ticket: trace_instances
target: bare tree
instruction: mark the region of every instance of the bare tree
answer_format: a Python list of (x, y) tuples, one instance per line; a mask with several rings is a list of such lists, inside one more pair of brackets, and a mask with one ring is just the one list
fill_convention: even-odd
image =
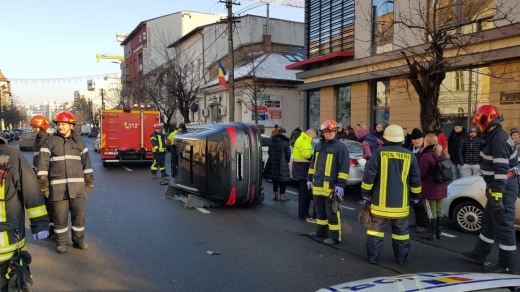
[[(374, 65), (374, 74), (382, 73), (393, 76), (405, 76), (419, 98), (421, 127), (425, 133), (439, 132), (442, 128), (438, 106), (440, 89), (447, 73), (452, 71), (470, 68), (482, 64), (483, 54), (492, 54), (472, 45), (482, 39), (482, 31), (493, 27), (496, 22), (511, 21), (514, 17), (513, 12), (519, 1), (494, 0), (403, 0), (397, 9), (378, 16), (372, 20), (372, 13), (367, 13), (367, 20), (373, 24), (371, 30), (375, 36), (371, 48), (373, 53), (386, 55), (390, 59), (398, 60), (404, 58), (403, 66), (386, 67)], [(472, 64), (463, 63), (463, 59), (472, 54), (480, 53), (480, 59), (473, 60)], [(379, 1), (382, 6), (395, 1)], [(376, 14), (381, 7), (377, 7)]]

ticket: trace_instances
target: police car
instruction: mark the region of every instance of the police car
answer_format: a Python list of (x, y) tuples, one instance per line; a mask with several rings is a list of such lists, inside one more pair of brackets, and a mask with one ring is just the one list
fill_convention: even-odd
[(397, 291), (401, 292), (422, 291), (456, 291), (460, 292), (465, 291), (520, 291), (520, 275), (500, 274), (467, 273), (461, 272), (431, 272), (433, 273), (410, 274), (406, 274), (389, 277), (382, 277), (360, 280), (332, 286), (320, 289), (318, 292), (331, 292), (352, 291), (375, 292), (382, 292)]

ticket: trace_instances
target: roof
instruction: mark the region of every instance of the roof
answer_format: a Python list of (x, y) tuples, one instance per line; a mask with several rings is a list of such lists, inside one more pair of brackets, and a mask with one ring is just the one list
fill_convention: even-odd
[[(304, 81), (295, 77), (299, 71), (284, 69), (289, 65), (295, 63), (295, 62), (289, 60), (285, 55), (295, 55), (294, 53), (284, 52), (274, 52), (270, 53), (265, 53), (254, 57), (253, 62), (249, 59), (245, 61), (240, 62), (235, 65), (234, 76), (234, 81), (255, 76), (256, 78), (273, 80), (277, 81), (302, 82)], [(217, 76), (206, 84), (203, 88), (211, 87), (218, 84), (218, 76)], [(256, 68), (255, 73), (252, 72), (253, 63)]]
[(8, 80), (3, 74), (1, 70), (0, 71), (0, 81), (8, 81)]
[(338, 58), (347, 57), (353, 57), (354, 55), (354, 51), (343, 51), (341, 52), (336, 52), (304, 60), (299, 62), (296, 62), (287, 66), (286, 69), (292, 70), (293, 69), (303, 69), (306, 65), (315, 63), (323, 61), (326, 61)]

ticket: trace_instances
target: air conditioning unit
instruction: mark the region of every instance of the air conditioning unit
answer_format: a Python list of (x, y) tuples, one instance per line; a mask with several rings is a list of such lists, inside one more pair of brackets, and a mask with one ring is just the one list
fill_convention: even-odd
[(219, 115), (224, 116), (222, 115), (226, 115), (227, 110), (226, 107), (222, 106), (218, 108), (219, 114)]
[(204, 109), (202, 110), (202, 114), (204, 117), (208, 117), (209, 115), (209, 109)]

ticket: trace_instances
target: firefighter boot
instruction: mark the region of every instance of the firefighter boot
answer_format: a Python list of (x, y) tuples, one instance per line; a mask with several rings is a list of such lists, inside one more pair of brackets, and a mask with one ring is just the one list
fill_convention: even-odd
[(83, 243), (73, 243), (73, 247), (81, 250), (87, 250), (89, 247), (89, 245), (85, 243), (81, 242)]
[(442, 224), (443, 218), (438, 216), (436, 224), (435, 235), (436, 239), (441, 240), (442, 238)]
[(340, 242), (332, 238), (328, 238), (324, 240), (323, 243), (327, 245), (332, 245), (339, 244)]
[(464, 257), (473, 261), (478, 265), (484, 265), (485, 263), (485, 257), (483, 257), (479, 256), (472, 251), (464, 251), (460, 253), (464, 256)]
[(58, 245), (56, 249), (56, 252), (60, 254), (66, 253), (67, 250), (65, 245)]
[(161, 177), (164, 178), (170, 176), (165, 172), (167, 171), (162, 171)]

